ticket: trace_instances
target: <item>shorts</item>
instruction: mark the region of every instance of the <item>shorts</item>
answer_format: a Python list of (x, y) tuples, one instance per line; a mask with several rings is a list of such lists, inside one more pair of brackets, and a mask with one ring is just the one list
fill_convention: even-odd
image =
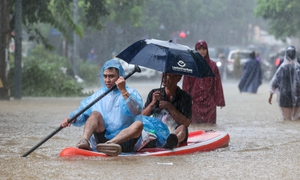
[[(139, 138), (134, 138), (119, 144), (122, 148), (122, 152), (134, 152), (134, 147)], [(106, 131), (99, 133), (94, 133), (94, 136), (97, 144), (102, 143), (104, 143), (110, 140), (105, 137), (105, 135)]]

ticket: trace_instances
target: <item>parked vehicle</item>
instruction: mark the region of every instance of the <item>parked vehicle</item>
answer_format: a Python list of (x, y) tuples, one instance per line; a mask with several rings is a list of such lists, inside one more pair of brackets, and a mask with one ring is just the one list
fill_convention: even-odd
[[(139, 66), (141, 70), (141, 72), (139, 73), (135, 73), (133, 77), (132, 75), (133, 79), (134, 77), (139, 78), (145, 78), (149, 79), (154, 77), (156, 78), (159, 73), (159, 72), (156, 71), (152, 69), (141, 66)], [(131, 64), (129, 64), (123, 60), (121, 59), (119, 59), (120, 62), (125, 72), (125, 74), (127, 74), (133, 71), (135, 65)]]
[(220, 72), (221, 70), (223, 65), (219, 57), (217, 56), (219, 56), (218, 49), (216, 48), (208, 48), (209, 55), (211, 60), (215, 61), (217, 66), (219, 69)]
[(273, 75), (273, 73), (272, 64), (265, 60), (262, 60), (261, 62), (261, 66), (262, 70), (263, 78), (264, 79), (268, 81), (271, 80), (271, 79)]
[(230, 75), (233, 72), (234, 68), (234, 59), (237, 54), (238, 54), (238, 57), (240, 61), (240, 64), (243, 66), (250, 57), (250, 55), (252, 51), (250, 50), (234, 49), (236, 50), (231, 50), (228, 55), (227, 62), (227, 71)]

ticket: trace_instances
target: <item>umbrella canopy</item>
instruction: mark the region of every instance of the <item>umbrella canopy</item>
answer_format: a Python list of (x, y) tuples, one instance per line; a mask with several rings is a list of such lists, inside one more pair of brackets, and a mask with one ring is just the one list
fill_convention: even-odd
[(134, 43), (128, 47), (115, 57), (120, 58), (128, 63), (142, 66), (166, 73), (185, 75), (201, 78), (205, 77), (214, 76), (212, 71), (208, 64), (202, 56), (196, 51), (191, 50), (188, 46), (177, 44), (171, 41), (165, 41), (153, 39), (143, 39), (145, 40), (140, 40)]

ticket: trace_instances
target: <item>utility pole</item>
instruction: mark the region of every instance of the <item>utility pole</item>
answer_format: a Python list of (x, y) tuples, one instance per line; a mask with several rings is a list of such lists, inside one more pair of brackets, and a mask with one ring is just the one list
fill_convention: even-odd
[(21, 67), (22, 61), (22, 0), (16, 0), (15, 5), (15, 47), (14, 72), (14, 99), (21, 99), (22, 97), (22, 65)]
[(10, 36), (9, 17), (9, 9), (8, 11), (9, 4), (8, 0), (0, 0), (0, 49), (0, 100), (9, 100), (9, 89), (10, 91), (8, 80), (9, 65), (8, 58), (8, 49), (7, 49)]
[[(78, 54), (77, 43), (78, 37), (76, 33), (74, 31), (73, 34), (73, 69), (75, 76), (78, 76)], [(74, 23), (77, 24), (78, 20), (78, 0), (73, 0), (74, 8), (73, 16), (74, 20)]]

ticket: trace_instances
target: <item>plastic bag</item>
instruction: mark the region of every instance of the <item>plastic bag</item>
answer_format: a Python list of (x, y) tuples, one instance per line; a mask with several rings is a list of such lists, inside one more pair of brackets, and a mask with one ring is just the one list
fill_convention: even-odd
[(166, 124), (165, 124), (159, 119), (153, 117), (143, 116), (143, 120), (144, 128), (145, 131), (153, 133), (157, 136), (156, 143), (156, 147), (163, 147), (164, 143), (165, 145), (166, 140), (170, 133), (170, 132)]

